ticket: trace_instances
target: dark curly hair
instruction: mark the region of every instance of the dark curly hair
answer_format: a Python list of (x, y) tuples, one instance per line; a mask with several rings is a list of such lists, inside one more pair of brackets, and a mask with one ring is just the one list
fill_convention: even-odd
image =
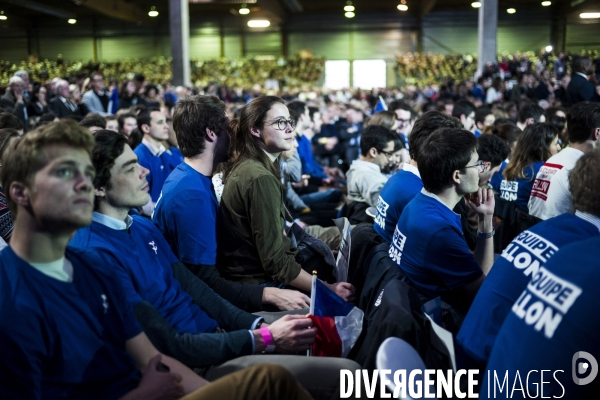
[[(99, 130), (94, 133), (94, 140), (95, 142), (92, 153), (92, 162), (96, 170), (96, 175), (93, 182), (95, 188), (105, 187), (106, 189), (110, 189), (110, 180), (111, 176), (110, 171), (114, 164), (116, 159), (123, 153), (125, 145), (129, 144), (126, 135), (109, 130)], [(98, 208), (98, 198), (95, 198), (94, 210)]]

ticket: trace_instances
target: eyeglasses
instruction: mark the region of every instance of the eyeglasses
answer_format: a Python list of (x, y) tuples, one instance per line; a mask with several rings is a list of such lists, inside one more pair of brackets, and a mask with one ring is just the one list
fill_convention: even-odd
[(478, 167), (479, 171), (479, 172), (483, 172), (485, 169), (485, 162), (481, 160), (479, 160), (476, 164), (468, 166), (463, 167), (466, 168)]
[(267, 124), (267, 125), (272, 126), (277, 125), (277, 129), (283, 131), (286, 129), (288, 124), (292, 128), (290, 129), (294, 130), (296, 125), (295, 121), (291, 119), (287, 120), (282, 118)]
[(410, 121), (410, 119), (403, 119), (396, 117), (396, 120), (402, 125), (407, 125)]
[(395, 152), (393, 151), (386, 151), (382, 150), (377, 152), (383, 154), (389, 159), (395, 156)]

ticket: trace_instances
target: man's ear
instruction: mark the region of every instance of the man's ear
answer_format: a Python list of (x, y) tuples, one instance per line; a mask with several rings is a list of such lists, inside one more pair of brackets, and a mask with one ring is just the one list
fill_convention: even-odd
[(594, 132), (592, 134), (592, 140), (595, 141), (599, 140), (600, 138), (600, 128), (595, 128)]
[(208, 127), (204, 130), (206, 131), (206, 136), (208, 140), (212, 142), (216, 141), (217, 136), (215, 132), (211, 130)]
[(103, 198), (106, 197), (106, 192), (105, 187), (94, 188), (94, 196), (97, 197)]
[(459, 170), (455, 170), (452, 175), (452, 179), (453, 183), (458, 184), (460, 184), (461, 181), (460, 172)]
[(373, 158), (377, 157), (378, 153), (377, 149), (374, 147), (373, 147), (369, 149), (369, 153), (368, 153), (371, 158)]
[(30, 207), (30, 191), (28, 187), (24, 183), (20, 182), (12, 182), (9, 188), (8, 195), (12, 200), (14, 202), (18, 205), (25, 207)]
[(140, 129), (144, 134), (149, 133), (150, 128), (148, 124), (142, 124), (140, 127)]

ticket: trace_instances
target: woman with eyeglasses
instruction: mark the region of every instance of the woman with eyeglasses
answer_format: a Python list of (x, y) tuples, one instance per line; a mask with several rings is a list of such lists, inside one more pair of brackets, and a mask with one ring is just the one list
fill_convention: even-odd
[(551, 124), (543, 123), (535, 123), (527, 126), (521, 135), (510, 157), (510, 161), (503, 172), (503, 179), (500, 186), (500, 194), (502, 199), (516, 202), (517, 206), (525, 211), (528, 211), (528, 203), (530, 195), (537, 173), (547, 159), (561, 151), (558, 142), (558, 129)]
[[(224, 187), (221, 203), (221, 221), (218, 235), (219, 267), (224, 277), (232, 280), (279, 288), (292, 287), (307, 293), (311, 291), (312, 276), (295, 260), (298, 251), (284, 232), (286, 210), (284, 204), (283, 187), (281, 183), (278, 159), (281, 153), (291, 149), (295, 140), (294, 131), (295, 125), (282, 99), (272, 96), (262, 96), (252, 100), (242, 108), (240, 116), (230, 123), (232, 154), (237, 155), (225, 168), (223, 177)], [(351, 298), (353, 286), (345, 283), (336, 283), (328, 286), (344, 299)]]

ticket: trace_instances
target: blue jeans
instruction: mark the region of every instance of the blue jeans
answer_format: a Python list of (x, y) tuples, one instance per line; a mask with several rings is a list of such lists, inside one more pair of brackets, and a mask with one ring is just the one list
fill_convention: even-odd
[(331, 188), (324, 191), (320, 191), (308, 194), (300, 195), (300, 199), (308, 206), (321, 203), (336, 203), (340, 201), (342, 196), (342, 192), (338, 189)]

